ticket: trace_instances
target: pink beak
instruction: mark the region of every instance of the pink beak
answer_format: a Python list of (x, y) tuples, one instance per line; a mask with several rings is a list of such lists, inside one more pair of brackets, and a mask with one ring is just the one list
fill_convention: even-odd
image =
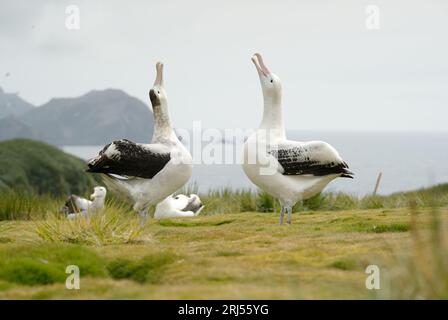
[(157, 62), (156, 65), (156, 70), (157, 74), (156, 79), (154, 83), (154, 86), (162, 86), (163, 84), (163, 63), (159, 62)]
[(262, 57), (259, 53), (255, 53), (252, 57), (251, 59), (254, 64), (259, 72), (260, 73), (267, 77), (271, 72), (268, 69), (265, 65), (263, 61)]

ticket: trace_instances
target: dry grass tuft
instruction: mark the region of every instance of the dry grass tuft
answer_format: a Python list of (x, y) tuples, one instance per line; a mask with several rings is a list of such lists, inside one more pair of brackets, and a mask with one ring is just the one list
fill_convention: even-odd
[(109, 203), (109, 206), (93, 215), (72, 220), (68, 220), (65, 216), (58, 214), (54, 214), (42, 221), (36, 222), (36, 232), (41, 239), (52, 242), (62, 242), (100, 246), (115, 244), (133, 244), (147, 242), (149, 238), (139, 220), (133, 213), (126, 210), (127, 209), (119, 204)]
[(411, 225), (411, 235), (412, 243), (411, 250), (407, 255), (397, 254), (396, 259), (398, 267), (391, 273), (389, 293), (390, 291), (390, 298), (407, 299), (448, 299), (448, 240), (446, 236), (448, 229), (448, 225), (442, 220), (440, 209), (434, 207), (431, 211), (431, 221), (428, 229), (422, 229), (418, 220), (419, 212), (415, 204), (411, 209), (412, 214)]

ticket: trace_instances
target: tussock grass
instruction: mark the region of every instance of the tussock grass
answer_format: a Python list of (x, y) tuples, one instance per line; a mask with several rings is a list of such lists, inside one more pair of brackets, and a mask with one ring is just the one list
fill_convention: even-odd
[[(358, 196), (342, 193), (321, 193), (311, 198), (296, 204), (292, 212), (334, 211), (359, 209), (363, 210), (368, 209), (383, 209), (404, 208), (409, 207), (411, 203), (415, 203), (418, 207), (425, 207), (438, 206), (436, 207), (448, 206), (448, 184), (444, 184), (409, 192), (401, 192), (386, 196), (367, 196), (359, 198)], [(200, 215), (208, 215), (228, 213), (256, 211), (261, 212), (278, 212), (280, 209), (279, 201), (263, 191), (253, 191), (248, 189), (234, 190), (227, 188), (212, 190), (204, 194), (200, 194), (201, 199), (206, 206)], [(192, 193), (197, 192), (197, 186), (193, 185), (188, 191)]]
[[(448, 206), (448, 183), (411, 192), (396, 193), (388, 196), (367, 196), (360, 198), (353, 195), (342, 193), (321, 193), (294, 206), (293, 212), (310, 213), (317, 211), (332, 211), (351, 210), (407, 208), (412, 203), (419, 207), (439, 207)], [(206, 193), (199, 194), (205, 207), (200, 215), (209, 215), (246, 212), (278, 212), (280, 208), (278, 201), (268, 194), (262, 191), (256, 191), (245, 189), (220, 188), (215, 190), (211, 190)], [(58, 212), (64, 203), (64, 198), (53, 197), (49, 195), (40, 195), (10, 191), (0, 192), (0, 220), (31, 220), (44, 219), (53, 212)], [(123, 210), (132, 211), (132, 207), (119, 199), (112, 194), (108, 194), (106, 201), (106, 207), (120, 205)], [(177, 193), (188, 194), (194, 193), (198, 194), (198, 186), (192, 183)], [(149, 215), (153, 214), (155, 207), (149, 209)]]
[(342, 270), (354, 270), (360, 268), (359, 262), (354, 259), (350, 258), (343, 258), (336, 260), (330, 264), (330, 267)]
[(190, 221), (168, 220), (160, 220), (158, 225), (169, 227), (201, 227), (218, 226), (232, 223), (235, 220), (208, 221), (204, 222), (196, 221)]
[(410, 227), (410, 225), (405, 223), (395, 223), (391, 224), (381, 224), (373, 227), (372, 233), (373, 232), (377, 233), (392, 232), (405, 232), (409, 231)]
[(10, 238), (5, 236), (7, 232), (8, 231), (12, 229), (12, 224), (7, 222), (0, 222), (0, 244), (2, 243), (6, 243), (11, 242), (14, 240)]
[(144, 227), (140, 224), (139, 220), (133, 212), (128, 211), (128, 207), (118, 202), (109, 201), (107, 207), (88, 217), (80, 217), (77, 219), (69, 220), (64, 216), (60, 214), (54, 214), (45, 220), (36, 222), (36, 232), (41, 239), (52, 242), (63, 242), (99, 246), (115, 244), (121, 244), (140, 243), (149, 239), (145, 236)]
[(104, 261), (92, 250), (88, 248), (75, 245), (58, 244), (32, 245), (13, 245), (0, 251), (0, 280), (25, 285), (44, 285), (59, 282), (64, 282), (67, 276), (65, 270), (68, 265), (77, 265), (82, 270), (82, 274), (92, 276), (101, 277), (106, 274), (103, 267)]
[(113, 279), (129, 279), (141, 283), (146, 283), (144, 282), (155, 284), (161, 281), (164, 271), (165, 266), (172, 263), (178, 259), (178, 256), (170, 252), (162, 252), (149, 255), (137, 261), (129, 259), (119, 258), (112, 261), (107, 265), (108, 272)]
[(0, 220), (20, 220), (41, 219), (46, 217), (51, 212), (59, 210), (62, 205), (63, 201), (62, 199), (49, 195), (40, 195), (23, 192), (9, 191), (0, 193)]
[(244, 255), (240, 252), (236, 251), (218, 251), (216, 254), (216, 256), (227, 257), (232, 257)]
[(12, 224), (8, 222), (0, 222), (0, 236), (1, 236), (6, 232), (12, 228)]
[(250, 190), (240, 189), (233, 190), (229, 188), (223, 188), (221, 189), (211, 190), (206, 194), (201, 194), (199, 195), (203, 203), (205, 204), (205, 208), (202, 210), (201, 215), (208, 215), (239, 212), (253, 211), (257, 211), (256, 199), (255, 199), (253, 191)]
[(419, 227), (419, 223), (418, 219), (419, 211), (416, 203), (412, 209), (411, 236), (412, 241), (411, 246), (411, 252), (404, 254), (401, 252), (395, 253), (397, 267), (391, 272), (389, 286), (389, 295), (385, 298), (402, 299), (448, 299), (448, 237), (446, 236), (448, 231), (448, 226), (447, 222), (442, 220), (441, 211), (435, 207), (431, 209), (431, 220), (429, 228), (425, 230)]

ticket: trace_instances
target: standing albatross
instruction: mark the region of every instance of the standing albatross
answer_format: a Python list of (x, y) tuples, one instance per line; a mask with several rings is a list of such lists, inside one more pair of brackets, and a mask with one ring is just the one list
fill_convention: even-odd
[(263, 118), (258, 130), (251, 135), (246, 141), (243, 148), (243, 170), (251, 181), (269, 194), (279, 199), (281, 206), (280, 225), (283, 224), (285, 210), (288, 214), (288, 224), (290, 224), (292, 208), (298, 201), (307, 199), (320, 192), (332, 180), (339, 177), (353, 178), (353, 174), (348, 170), (348, 166), (333, 147), (327, 143), (319, 141), (301, 142), (287, 139), (283, 122), (281, 97), (282, 96), (280, 79), (268, 70), (263, 61), (261, 55), (257, 53), (252, 58), (259, 76), (263, 94), (264, 104)]
[(133, 209), (139, 213), (144, 223), (146, 219), (148, 207), (161, 201), (179, 189), (190, 179), (192, 172), (192, 157), (185, 147), (181, 144), (172, 127), (168, 111), (166, 94), (163, 79), (163, 64), (159, 62), (156, 66), (157, 75), (154, 85), (149, 94), (153, 110), (154, 122), (154, 133), (150, 144), (135, 143), (125, 139), (114, 141), (106, 146), (100, 151), (98, 156), (88, 161), (88, 172), (102, 173), (108, 187), (126, 198), (133, 203)]

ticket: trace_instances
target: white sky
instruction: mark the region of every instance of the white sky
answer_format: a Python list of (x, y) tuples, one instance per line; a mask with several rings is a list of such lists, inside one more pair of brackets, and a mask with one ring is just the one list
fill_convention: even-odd
[[(6, 92), (20, 92), (20, 96), (34, 104), (43, 104), (53, 97), (77, 96), (93, 89), (119, 88), (149, 104), (147, 94), (155, 78), (155, 61), (160, 60), (165, 63), (165, 76), (171, 114), (175, 126), (189, 128), (194, 120), (202, 120), (203, 127), (234, 128), (257, 127), (262, 115), (261, 92), (257, 75), (249, 57), (255, 52), (261, 52), (269, 68), (283, 80), (284, 110), (287, 128), (313, 130), (405, 130), (446, 131), (448, 114), (448, 0), (396, 0), (222, 1), (199, 0), (181, 1), (79, 1), (34, 1), (0, 0), (0, 85)], [(81, 29), (77, 31), (65, 29), (65, 7), (70, 4), (79, 5)], [(370, 4), (380, 7), (380, 30), (367, 30), (365, 7)]]

